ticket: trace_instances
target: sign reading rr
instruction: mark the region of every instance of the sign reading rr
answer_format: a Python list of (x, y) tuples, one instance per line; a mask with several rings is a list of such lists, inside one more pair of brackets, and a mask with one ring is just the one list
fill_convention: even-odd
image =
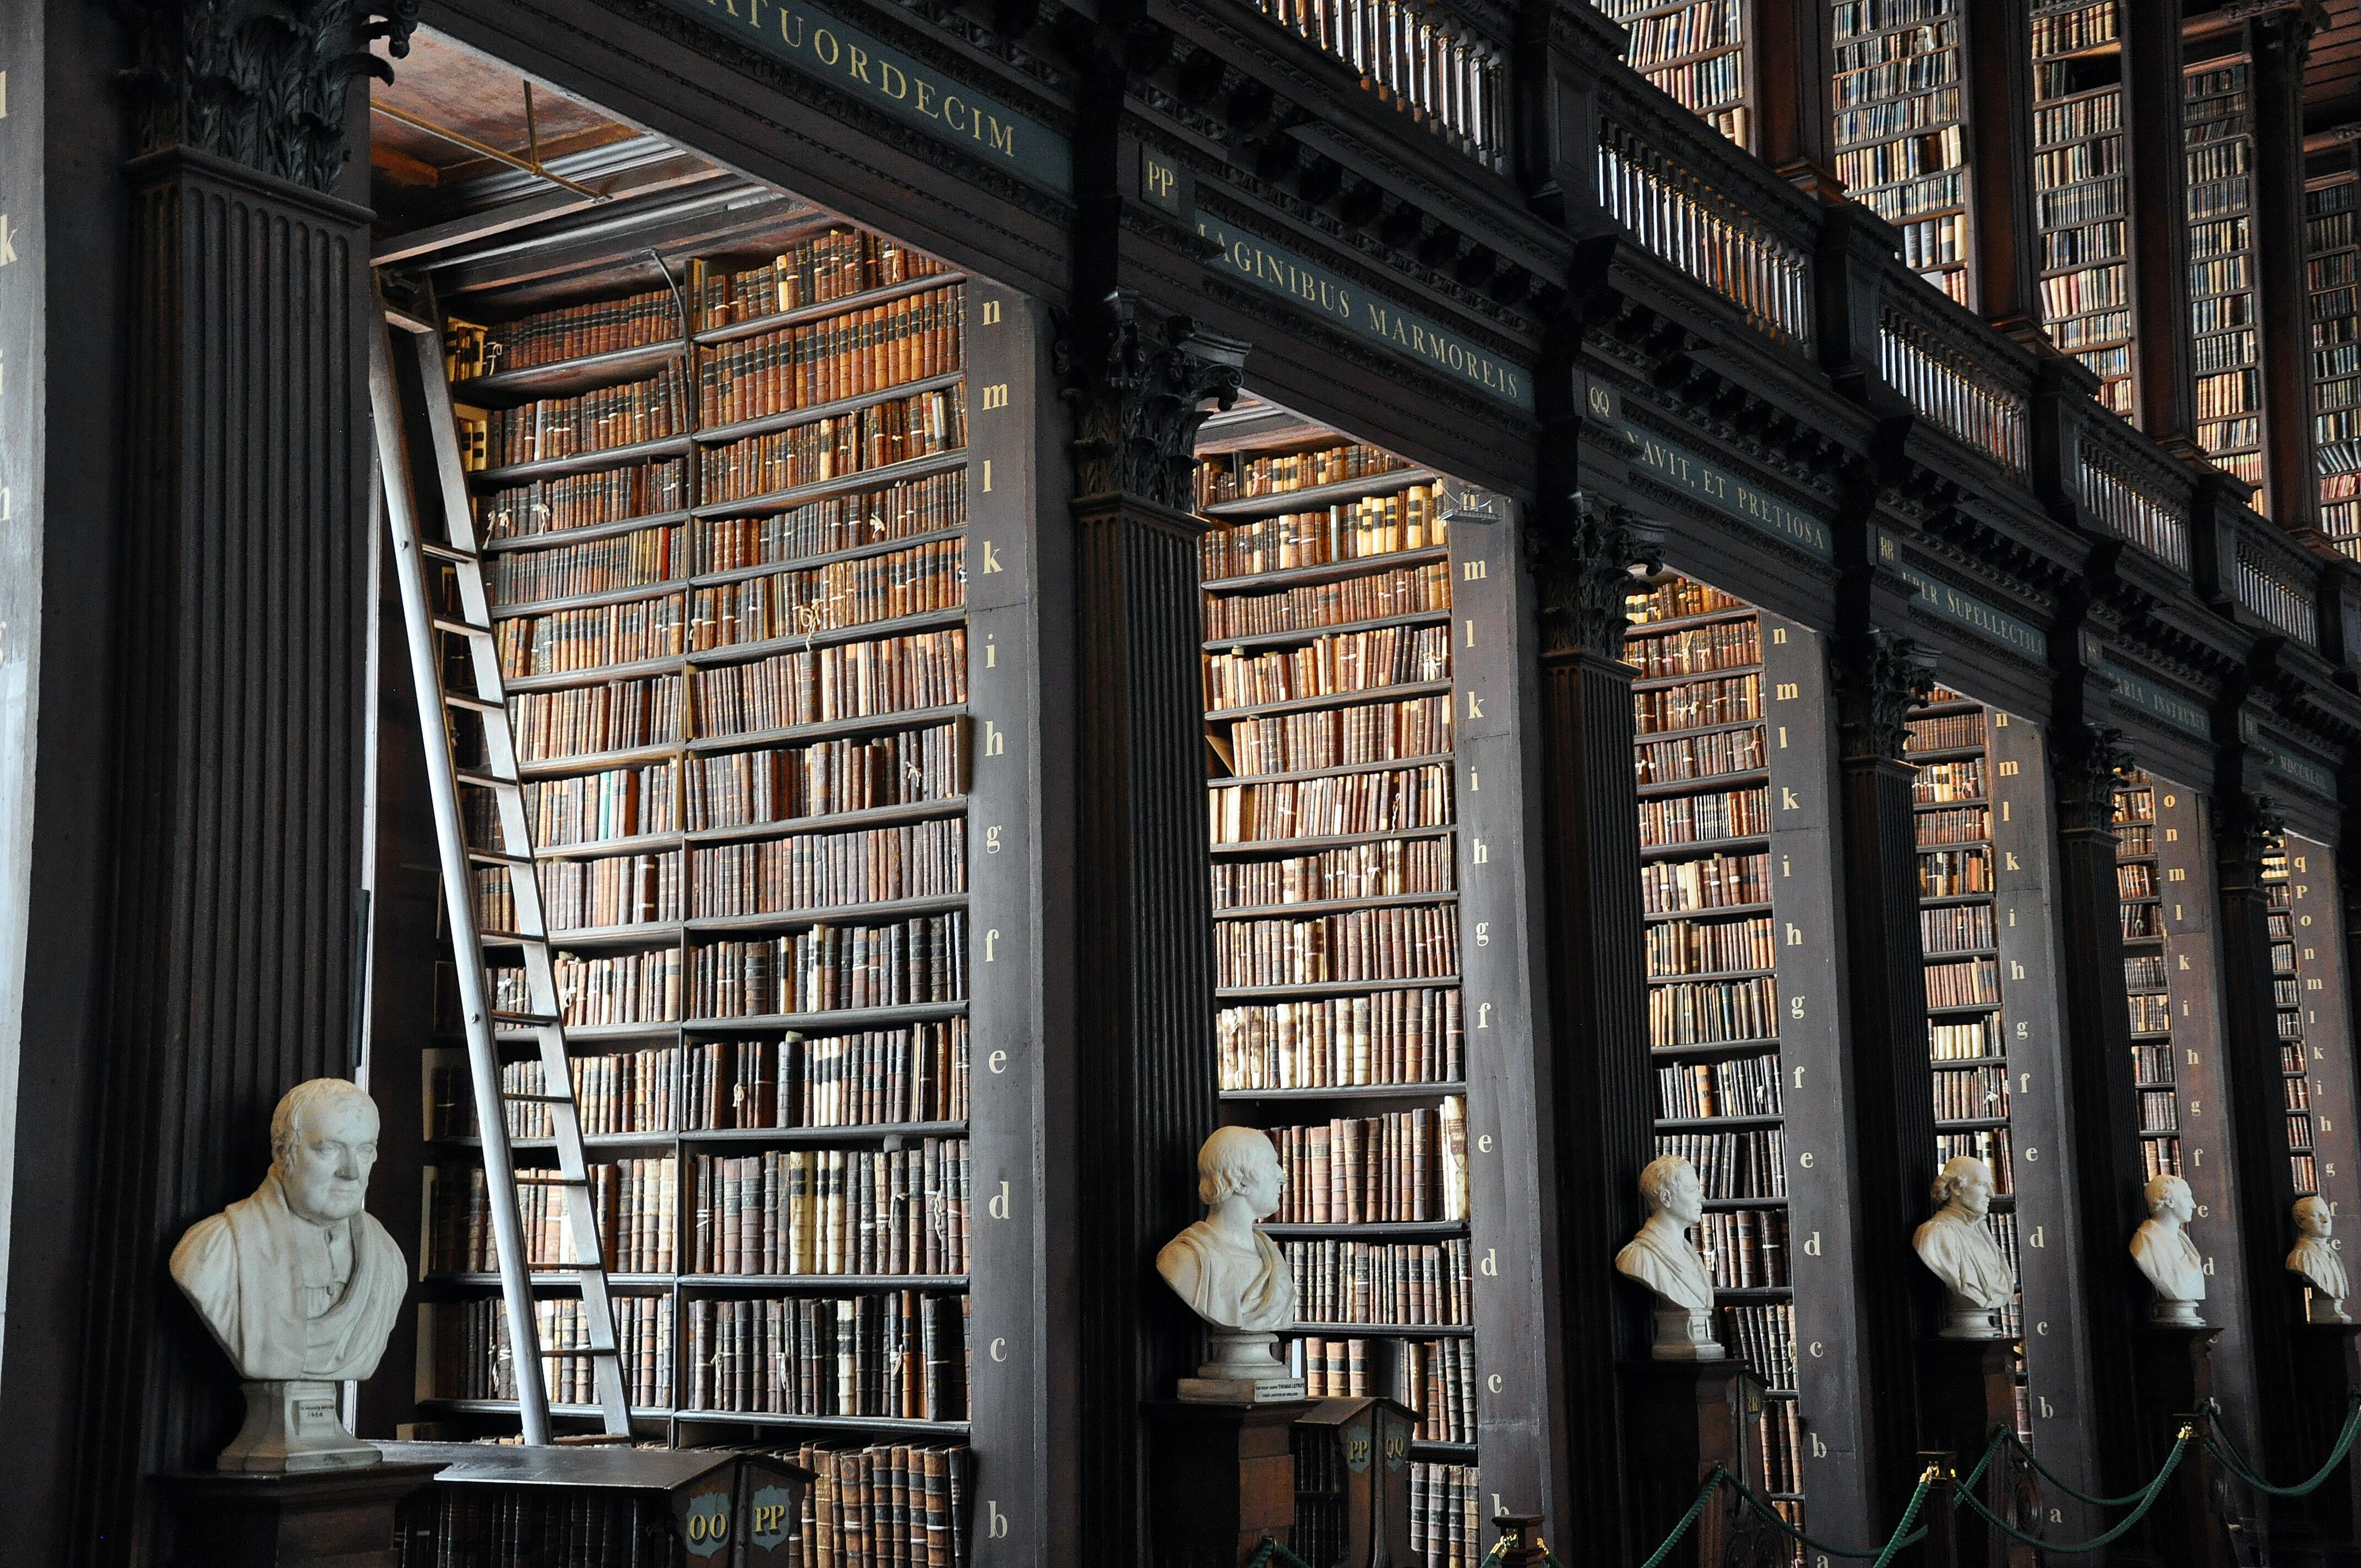
[(674, 9), (706, 19), (769, 53), (870, 104), (1063, 195), (1071, 190), (1071, 149), (1065, 137), (1054, 129), (940, 73), (837, 16), (797, 0), (666, 0)]
[(1417, 361), (1448, 379), (1460, 380), (1494, 398), (1528, 411), (1535, 408), (1531, 379), (1525, 369), (1454, 332), (1279, 246), (1225, 223), (1200, 214), (1195, 222), (1199, 234), (1221, 248), (1208, 263), (1271, 292), (1286, 295), (1354, 334)]

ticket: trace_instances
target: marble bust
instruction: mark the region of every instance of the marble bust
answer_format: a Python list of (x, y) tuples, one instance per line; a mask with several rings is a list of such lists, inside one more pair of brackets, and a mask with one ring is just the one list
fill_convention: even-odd
[(1914, 1235), (1914, 1248), (1923, 1263), (1947, 1288), (1949, 1313), (1939, 1337), (1953, 1339), (1992, 1339), (2001, 1337), (1997, 1310), (2010, 1303), (2017, 1289), (2014, 1273), (1985, 1223), (1996, 1184), (1990, 1168), (1981, 1159), (1961, 1155), (1944, 1162), (1930, 1192), (1938, 1212), (1919, 1226)]
[(1224, 1127), (1207, 1138), (1199, 1154), (1199, 1197), (1208, 1212), (1168, 1242), (1156, 1257), (1159, 1274), (1212, 1330), (1213, 1354), (1195, 1378), (1180, 1379), (1180, 1398), (1197, 1402), (1260, 1403), (1301, 1398), (1303, 1387), (1274, 1355), (1275, 1332), (1295, 1321), (1298, 1296), (1286, 1256), (1255, 1223), (1278, 1209), (1285, 1176), (1268, 1136), (1254, 1127)]
[(2151, 1320), (2158, 1324), (2177, 1327), (2204, 1327), (2196, 1309), (2206, 1293), (2203, 1260), (2183, 1229), (2194, 1214), (2193, 1200), (2187, 1183), (2178, 1176), (2159, 1175), (2147, 1184), (2144, 1194), (2151, 1217), (2138, 1227), (2129, 1245), (2136, 1263), (2156, 1290), (2158, 1299)]
[(1726, 1354), (1713, 1334), (1714, 1281), (1686, 1233), (1703, 1215), (1702, 1183), (1689, 1159), (1668, 1154), (1653, 1160), (1642, 1170), (1639, 1185), (1648, 1211), (1647, 1220), (1614, 1259), (1617, 1271), (1648, 1288), (1657, 1297), (1650, 1347), (1653, 1359), (1679, 1361), (1719, 1360)]
[(272, 1165), (254, 1193), (188, 1229), (170, 1255), (170, 1272), (242, 1378), (248, 1406), (246, 1425), (217, 1462), (221, 1469), (289, 1471), (339, 1468), (377, 1463), (377, 1450), (350, 1437), (337, 1413), (337, 1382), (373, 1376), (408, 1285), (404, 1256), (382, 1225), (362, 1208), (379, 1137), (379, 1113), (366, 1092), (344, 1079), (315, 1079), (297, 1085), (280, 1100), (271, 1121)]
[(2338, 1324), (2352, 1321), (2342, 1308), (2349, 1288), (2346, 1270), (2330, 1240), (2334, 1216), (2328, 1201), (2315, 1195), (2299, 1199), (2293, 1206), (2293, 1216), (2300, 1238), (2286, 1260), (2286, 1269), (2301, 1277), (2310, 1288), (2306, 1320), (2314, 1323)]

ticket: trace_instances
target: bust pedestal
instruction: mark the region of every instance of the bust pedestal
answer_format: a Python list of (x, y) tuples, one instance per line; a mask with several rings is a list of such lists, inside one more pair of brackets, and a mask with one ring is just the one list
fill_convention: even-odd
[(1257, 1405), (1195, 1403), (1178, 1401), (1148, 1401), (1151, 1568), (1240, 1568), (1268, 1533), (1285, 1542), (1293, 1525), (1295, 1505), (1292, 1428), (1297, 1418), (1313, 1407), (1305, 1401)]
[[(2302, 1323), (2291, 1329), (2290, 1338), (2295, 1367), (2296, 1408), (2291, 1413), (2301, 1434), (2293, 1446), (2314, 1464), (2332, 1449), (2345, 1420), (2348, 1398), (2361, 1392), (2361, 1323)], [(2306, 1502), (2320, 1547), (2333, 1561), (2361, 1562), (2361, 1441), (2356, 1442), (2344, 1463)]]
[(217, 1457), (216, 1465), (222, 1471), (289, 1474), (365, 1467), (379, 1464), (382, 1456), (373, 1445), (356, 1439), (342, 1424), (338, 1384), (314, 1380), (275, 1380), (241, 1383), (248, 1411), (239, 1432)]
[(1189, 1403), (1257, 1405), (1301, 1402), (1307, 1387), (1276, 1355), (1276, 1333), (1213, 1329), (1210, 1334), (1210, 1359), (1200, 1366), (1196, 1376), (1178, 1379), (1178, 1399)]
[(445, 1467), (439, 1463), (380, 1463), (362, 1467), (295, 1474), (176, 1473), (158, 1477), (173, 1504), (178, 1522), (176, 1568), (396, 1568), (399, 1557), (396, 1526), (398, 1507)]
[[(2151, 1322), (2141, 1326), (2135, 1337), (2134, 1367), (2143, 1420), (2135, 1439), (2137, 1475), (2152, 1475), (2169, 1453), (2180, 1428), (2213, 1392), (2210, 1354), (2220, 1330), (2214, 1327), (2188, 1328)], [(2194, 1440), (2144, 1528), (2154, 1559), (2193, 1568), (2233, 1568), (2235, 1558), (2216, 1482), (2219, 1470), (2200, 1442)]]
[[(1630, 1428), (1628, 1472), (1635, 1519), (1675, 1521), (1686, 1512), (1711, 1467), (1718, 1463), (1761, 1493), (1763, 1470), (1758, 1422), (1764, 1407), (1764, 1385), (1739, 1359), (1629, 1362), (1621, 1368)], [(1696, 1568), (1729, 1562), (1732, 1534), (1752, 1516), (1724, 1489), (1711, 1500), (1663, 1568)]]
[[(1921, 1341), (1918, 1349), (1922, 1421), (1927, 1447), (1952, 1453), (1962, 1478), (1982, 1454), (1995, 1426), (2013, 1428), (2016, 1420), (2014, 1342), (2004, 1339), (1942, 1337)], [(2037, 1478), (2004, 1453), (1988, 1468), (1977, 1492), (1986, 1506), (2019, 1528), (2032, 1532), (2041, 1517)], [(1956, 1560), (1960, 1568), (2032, 1568), (2035, 1553), (1965, 1511), (1956, 1519)]]

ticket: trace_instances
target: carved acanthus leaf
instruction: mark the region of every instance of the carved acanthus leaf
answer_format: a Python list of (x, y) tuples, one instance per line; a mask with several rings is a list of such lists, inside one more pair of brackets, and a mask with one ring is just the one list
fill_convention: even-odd
[(1839, 655), (1837, 676), (1839, 724), (1845, 757), (1905, 761), (1910, 710), (1923, 702), (1935, 685), (1936, 654), (1905, 636), (1872, 627), (1844, 641)]
[(1588, 652), (1609, 660), (1620, 659), (1629, 625), (1629, 600), (1649, 587), (1632, 570), (1635, 565), (1653, 572), (1663, 566), (1664, 531), (1624, 509), (1576, 490), (1551, 516), (1536, 516), (1525, 532), (1526, 561), (1536, 580), (1543, 655)]
[(2086, 724), (2060, 733), (2059, 806), (2062, 828), (2108, 833), (2113, 829), (2114, 793), (2124, 776), (2132, 771), (2136, 763), (2125, 732), (2115, 727)]
[(1123, 493), (1183, 512), (1193, 506), (1193, 454), (1197, 432), (1213, 411), (1230, 408), (1240, 391), (1246, 345), (1203, 331), (1188, 316), (1156, 313), (1127, 291), (1108, 295), (1057, 347), (1057, 368), (1066, 384), (1061, 395), (1074, 412), (1077, 494), (1086, 496)]

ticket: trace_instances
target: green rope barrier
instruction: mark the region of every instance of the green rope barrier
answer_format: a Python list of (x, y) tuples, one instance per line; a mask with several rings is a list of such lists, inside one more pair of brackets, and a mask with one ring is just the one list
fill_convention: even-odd
[(1274, 1537), (1267, 1533), (1257, 1550), (1248, 1560), (1246, 1568), (1266, 1568), (1275, 1557), (1280, 1559), (1290, 1568), (1311, 1568), (1310, 1564)]
[(2114, 1508), (2135, 1503), (2147, 1494), (2145, 1486), (2118, 1497), (2105, 1497), (2082, 1492), (2045, 1466), (2015, 1431), (2004, 1430), (2003, 1435), (2020, 1453), (2031, 1468), (2047, 1482), (2077, 1501), (2098, 1508)]
[(1672, 1531), (1642, 1565), (1642, 1568), (1657, 1568), (1675, 1549), (1698, 1518), (1715, 1491), (1727, 1480), (1734, 1480), (1720, 1465), (1716, 1464), (1687, 1510)]
[(1916, 1517), (1931, 1482), (1931, 1475), (1923, 1476), (1897, 1530), (1881, 1549), (1851, 1549), (1823, 1541), (1790, 1523), (1776, 1511), (1775, 1506), (1756, 1496), (1734, 1477), (1728, 1478), (1730, 1486), (1758, 1514), (1790, 1537), (1814, 1550), (1835, 1556), (1856, 1560), (1875, 1560), (1878, 1568), (1883, 1568), (1894, 1553), (1924, 1539), (1926, 1530), (1905, 1534)]
[(1959, 1484), (1959, 1491), (1969, 1492), (1974, 1489), (1995, 1456), (2013, 1434), (2004, 1426), (1996, 1426), (1992, 1440), (1973, 1468)]
[(2205, 1442), (2209, 1451), (2234, 1476), (2255, 1489), (2274, 1497), (2293, 1498), (2307, 1496), (2323, 1485), (2346, 1456), (2361, 1430), (2361, 1398), (2353, 1402), (2335, 1448), (2319, 1470), (2307, 1481), (2297, 1486), (2278, 1486), (2265, 1481), (2245, 1464), (2233, 1439), (2221, 1432), (2209, 1421)]
[(2023, 1532), (1997, 1515), (1971, 1492), (1959, 1493), (1959, 1500), (2008, 1537), (2048, 1552), (2067, 1555), (2080, 1554), (2100, 1550), (2123, 1536), (2150, 1511), (2180, 1464), (2194, 1434), (2192, 1428), (2184, 1424), (2161, 1470), (2142, 1494), (2138, 1507), (2111, 1529), (2092, 1541), (2078, 1544), (2061, 1544)]

